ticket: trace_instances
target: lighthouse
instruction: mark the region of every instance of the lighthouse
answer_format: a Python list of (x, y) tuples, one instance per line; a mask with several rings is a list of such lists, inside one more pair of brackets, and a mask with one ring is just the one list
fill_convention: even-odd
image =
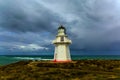
[(61, 25), (58, 29), (58, 32), (56, 36), (55, 40), (53, 40), (53, 44), (55, 45), (54, 58), (54, 62), (70, 62), (71, 60), (70, 52), (69, 47), (69, 45), (73, 42), (69, 39), (68, 38), (68, 37), (66, 33), (66, 28)]

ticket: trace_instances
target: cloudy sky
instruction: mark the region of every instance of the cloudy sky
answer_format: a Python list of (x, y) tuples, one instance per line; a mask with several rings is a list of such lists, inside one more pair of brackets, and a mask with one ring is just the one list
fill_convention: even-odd
[(69, 37), (72, 41), (73, 42), (71, 46), (70, 47), (72, 51), (78, 50), (93, 51), (120, 51), (120, 0), (56, 0), (5, 0), (0, 0), (0, 54), (4, 54), (10, 52), (24, 52), (29, 51), (27, 52), (42, 51), (53, 51), (54, 47), (51, 43), (52, 41), (55, 37), (57, 32), (57, 29), (61, 23), (62, 24), (67, 28), (67, 33)]

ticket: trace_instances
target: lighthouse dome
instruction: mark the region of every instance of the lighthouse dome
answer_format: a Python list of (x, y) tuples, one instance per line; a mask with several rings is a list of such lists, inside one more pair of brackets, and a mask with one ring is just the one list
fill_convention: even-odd
[(66, 30), (64, 26), (63, 28), (62, 24), (58, 29), (62, 29)]
[(58, 27), (58, 33), (62, 33), (66, 34), (66, 28), (61, 25), (62, 26)]

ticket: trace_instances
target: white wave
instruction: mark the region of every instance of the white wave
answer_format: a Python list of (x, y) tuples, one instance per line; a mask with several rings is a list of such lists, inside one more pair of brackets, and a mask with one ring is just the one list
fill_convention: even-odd
[(27, 57), (14, 57), (15, 59), (26, 60), (54, 60), (52, 59), (45, 59), (39, 58)]

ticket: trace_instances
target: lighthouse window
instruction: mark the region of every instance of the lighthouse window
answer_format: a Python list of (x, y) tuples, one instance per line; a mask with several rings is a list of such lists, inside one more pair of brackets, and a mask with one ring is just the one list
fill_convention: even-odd
[(62, 41), (64, 41), (64, 37), (62, 35), (61, 40)]

